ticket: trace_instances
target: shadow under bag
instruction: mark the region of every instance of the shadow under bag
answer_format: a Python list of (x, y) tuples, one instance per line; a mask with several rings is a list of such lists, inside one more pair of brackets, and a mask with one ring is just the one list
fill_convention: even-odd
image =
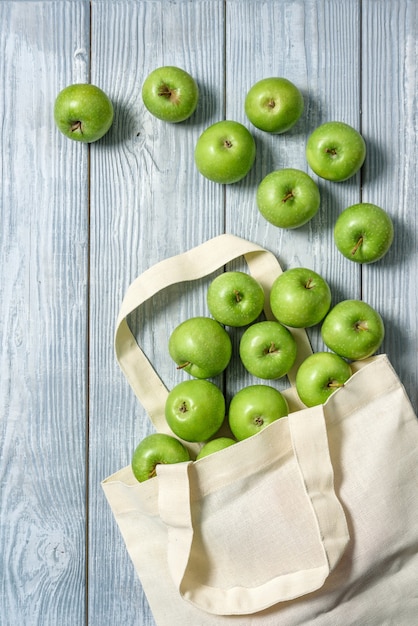
[[(306, 409), (297, 397), (294, 387), (296, 369), (311, 350), (305, 330), (291, 329), (298, 344), (298, 359), (288, 376), (291, 387), (285, 392), (291, 412), (254, 436), (196, 462), (157, 466), (157, 477), (139, 484), (128, 465), (103, 481), (102, 486), (152, 610), (157, 626), (411, 626), (418, 623), (418, 422), (407, 396), (386, 355), (381, 355), (353, 364), (354, 375), (322, 405)], [(122, 370), (157, 431), (172, 434), (164, 418), (164, 406), (168, 391), (136, 341), (127, 323), (127, 316), (159, 292), (173, 284), (203, 278), (238, 257), (244, 256), (251, 274), (262, 284), (266, 294), (266, 318), (272, 319), (267, 300), (271, 285), (282, 270), (273, 254), (255, 244), (231, 235), (221, 235), (183, 254), (162, 261), (137, 278), (129, 288), (121, 306), (115, 337), (115, 351)], [(197, 444), (186, 444), (192, 454), (198, 451)]]

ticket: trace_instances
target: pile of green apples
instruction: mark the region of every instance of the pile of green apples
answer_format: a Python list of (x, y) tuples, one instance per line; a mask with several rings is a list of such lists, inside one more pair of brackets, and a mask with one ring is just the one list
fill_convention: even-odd
[[(330, 351), (316, 352), (303, 361), (296, 372), (296, 390), (303, 404), (309, 407), (326, 402), (330, 395), (345, 385), (352, 374), (350, 361), (365, 359), (376, 352), (384, 339), (384, 325), (380, 314), (362, 300), (344, 300), (331, 307), (331, 290), (324, 278), (308, 268), (297, 267), (286, 270), (276, 278), (268, 295), (254, 276), (242, 271), (227, 271), (217, 276), (209, 285), (206, 298), (210, 316), (200, 316), (187, 319), (174, 328), (169, 337), (168, 352), (179, 370), (187, 372), (190, 377), (174, 386), (168, 394), (165, 406), (165, 419), (174, 436), (158, 433), (145, 437), (135, 449), (132, 460), (133, 474), (141, 482), (155, 476), (157, 464), (192, 460), (188, 450), (180, 440), (202, 444), (197, 460), (256, 434), (273, 422), (289, 414), (287, 399), (279, 390), (265, 382), (282, 378), (292, 369), (297, 357), (297, 344), (291, 328), (308, 328), (321, 323), (321, 337)], [(223, 373), (233, 357), (231, 334), (237, 327), (242, 329), (239, 345), (239, 358), (247, 371), (261, 381), (244, 387), (234, 394), (227, 407), (225, 396), (212, 379)], [(226, 421), (231, 436), (219, 435)], [(266, 319), (262, 313), (266, 308), (272, 311), (273, 319)]]
[[(157, 464), (190, 461), (190, 454), (183, 442), (197, 442), (203, 444), (196, 460), (254, 435), (274, 421), (288, 414), (289, 408), (285, 396), (269, 384), (259, 383), (244, 387), (233, 396), (227, 408), (224, 394), (212, 380), (226, 369), (232, 357), (231, 331), (245, 327), (239, 342), (239, 358), (248, 372), (262, 381), (279, 379), (287, 374), (296, 362), (297, 346), (291, 328), (308, 328), (321, 323), (322, 340), (329, 351), (317, 352), (303, 361), (296, 372), (296, 390), (302, 402), (309, 407), (326, 402), (330, 395), (345, 384), (352, 374), (350, 362), (367, 358), (377, 351), (385, 337), (382, 317), (368, 304), (359, 300), (344, 300), (331, 308), (331, 290), (323, 277), (309, 269), (300, 267), (287, 270), (279, 275), (268, 295), (251, 274), (236, 271), (224, 272), (212, 281), (207, 291), (207, 304), (211, 317), (196, 317), (186, 320), (173, 330), (169, 340), (168, 350), (178, 369), (187, 372), (191, 378), (178, 383), (168, 394), (165, 410), (167, 423), (174, 436), (160, 433), (149, 435), (136, 447), (132, 459), (133, 474), (141, 482), (155, 476)], [(256, 157), (256, 145), (253, 135), (243, 124), (232, 120), (222, 120), (206, 128), (197, 139), (193, 160), (200, 174), (217, 184), (231, 184), (241, 180), (250, 172)], [(301, 227), (315, 216), (320, 206), (320, 193), (317, 183), (305, 172), (291, 167), (268, 173), (257, 187), (256, 204), (262, 216), (276, 227), (290, 229)], [(340, 121), (330, 121), (316, 128), (307, 139), (305, 151), (307, 163), (318, 177), (335, 182), (344, 181), (358, 173), (366, 157), (366, 142), (356, 129)], [(392, 220), (382, 208), (370, 203), (358, 203), (343, 210), (335, 222), (334, 239), (340, 253), (355, 263), (372, 263), (382, 258), (390, 248), (394, 236)], [(111, 101), (101, 89), (88, 83), (67, 86), (57, 95), (54, 111), (55, 122), (63, 134), (76, 141), (93, 142), (104, 136), (112, 125), (114, 113)], [(301, 117), (305, 105), (300, 90), (286, 78), (272, 77), (260, 80), (251, 87), (245, 98), (245, 115), (254, 127), (268, 133), (281, 134), (291, 129)], [(147, 110), (159, 120), (174, 123), (184, 122), (193, 115), (199, 103), (199, 88), (193, 77), (180, 67), (163, 66), (150, 73), (142, 85), (142, 99)], [(274, 319), (262, 318), (267, 298)], [(218, 435), (226, 419), (232, 436)]]

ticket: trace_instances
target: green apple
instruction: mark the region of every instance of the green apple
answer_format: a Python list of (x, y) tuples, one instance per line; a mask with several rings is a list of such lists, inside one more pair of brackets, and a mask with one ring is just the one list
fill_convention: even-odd
[(300, 227), (311, 219), (318, 211), (320, 204), (320, 193), (317, 185), (309, 175), (298, 169), (287, 168), (268, 173), (258, 186), (256, 198), (258, 208), (264, 218), (277, 227), (291, 229)]
[(220, 389), (213, 383), (206, 380), (193, 379), (181, 382), (170, 391), (167, 397), (165, 407), (165, 415), (167, 422), (173, 433), (183, 440), (191, 442), (203, 442), (211, 438), (220, 429), (225, 417), (225, 399)]
[(334, 238), (337, 248), (346, 258), (358, 263), (372, 263), (382, 258), (388, 251), (392, 243), (394, 235), (393, 223), (390, 217), (382, 208), (370, 203), (358, 203), (347, 208), (341, 213), (336, 221), (334, 229)]
[(253, 322), (262, 312), (264, 305), (265, 297), (263, 288), (255, 278), (245, 272), (235, 271), (228, 271), (217, 276), (210, 284), (207, 293), (207, 305), (212, 316), (220, 323), (228, 326), (239, 327), (247, 325)]
[(157, 118), (167, 122), (176, 123), (181, 122), (189, 118), (194, 112), (198, 104), (199, 92), (197, 84), (193, 77), (189, 73), (182, 69), (174, 66), (164, 66), (156, 69), (149, 74), (145, 80), (142, 87), (142, 98), (145, 105), (149, 112)]
[(217, 183), (228, 184), (239, 181), (247, 175), (254, 163), (256, 151), (255, 141), (248, 129), (239, 122), (228, 120), (215, 123), (209, 127), (199, 136), (195, 149), (194, 157), (197, 168), (201, 174), (210, 180)]
[(341, 356), (351, 360), (361, 360), (372, 356), (382, 344), (385, 333), (384, 324), (382, 318), (378, 312), (366, 302), (359, 300), (346, 300), (336, 304), (324, 319), (321, 329), (322, 339), (329, 349)]
[(202, 316), (198, 316), (186, 320), (177, 326), (170, 335), (168, 347), (171, 358), (177, 363), (178, 369), (182, 369), (195, 378), (207, 379), (218, 375), (227, 367), (232, 355), (232, 345), (230, 337), (226, 330), (214, 319)]
[(304, 328), (316, 325), (324, 318), (331, 305), (331, 292), (328, 284), (323, 277), (312, 270), (307, 268), (297, 267), (285, 271), (275, 279), (270, 292), (270, 303), (273, 314), (277, 320), (286, 326)]
[(349, 125), (338, 121), (332, 121), (323, 124), (315, 129), (309, 137), (306, 146), (306, 156), (309, 166), (319, 176), (330, 181), (343, 181), (353, 176), (363, 165), (366, 155), (366, 145), (364, 139), (358, 131)]
[(114, 111), (112, 103), (107, 95), (97, 86), (90, 84), (74, 84), (66, 87), (59, 93), (55, 101), (54, 110), (54, 119), (59, 130), (67, 137), (73, 140), (88, 143), (95, 142), (105, 135), (111, 126), (113, 121)]
[(180, 441), (174, 437), (163, 433), (155, 433), (144, 438), (138, 445), (133, 453), (131, 465), (133, 473), (138, 481), (142, 482), (156, 476), (156, 468), (158, 464), (168, 464), (186, 462), (190, 460), (190, 456), (188, 451)]
[(243, 440), (259, 432), (271, 423), (284, 416), (288, 415), (289, 410), (286, 398), (276, 389), (271, 386), (256, 384), (241, 388), (232, 398), (230, 403), (228, 416), (230, 429), (237, 440)]
[(318, 352), (311, 355), (304, 360), (297, 371), (295, 384), (297, 392), (302, 402), (308, 407), (325, 403), (329, 396), (344, 385), (351, 376), (352, 372), (350, 366), (342, 357), (330, 352)]
[(218, 437), (206, 443), (201, 449), (196, 458), (198, 460), (204, 457), (226, 448), (236, 443), (234, 439), (227, 437)]
[(248, 92), (245, 101), (245, 113), (252, 124), (259, 129), (265, 131), (272, 133), (284, 133), (294, 126), (302, 114), (304, 107), (304, 101), (300, 90), (290, 81), (285, 78), (279, 77), (270, 77), (257, 81)]
[(248, 327), (241, 337), (239, 349), (240, 358), (246, 370), (253, 375), (263, 379), (276, 379), (286, 375), (293, 365), (296, 359), (297, 347), (295, 339), (289, 330), (277, 321), (261, 321)]

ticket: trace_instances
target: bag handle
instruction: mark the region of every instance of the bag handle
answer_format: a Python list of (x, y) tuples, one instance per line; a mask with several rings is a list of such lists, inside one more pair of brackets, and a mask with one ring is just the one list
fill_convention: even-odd
[[(265, 314), (267, 319), (274, 319), (269, 304), (269, 294), (274, 280), (282, 271), (277, 259), (273, 254), (256, 244), (230, 234), (221, 234), (186, 252), (164, 260), (152, 266), (131, 283), (123, 300), (117, 320), (114, 343), (117, 360), (134, 392), (149, 416), (157, 431), (172, 434), (166, 422), (164, 412), (168, 390), (138, 344), (128, 325), (127, 318), (131, 313), (162, 290), (174, 284), (203, 278), (237, 258), (243, 256), (247, 262), (250, 272), (263, 287), (265, 294)], [(296, 373), (300, 364), (312, 351), (306, 331), (302, 329), (289, 329), (295, 338), (298, 350), (295, 364), (288, 374), (289, 381), (293, 387)]]
[[(334, 475), (329, 453), (323, 405), (288, 414), (288, 422), (294, 455), (305, 490), (313, 511), (313, 523), (317, 528), (317, 541), (320, 548), (321, 561), (306, 569), (279, 575), (256, 587), (251, 588), (239, 586), (229, 579), (223, 588), (211, 587), (199, 581), (188, 568), (194, 533), (190, 497), (191, 492), (190, 485), (195, 480), (194, 473), (199, 473), (194, 463), (183, 463), (171, 466), (159, 465), (157, 469), (159, 494), (158, 499), (160, 516), (168, 528), (168, 564), (173, 581), (184, 599), (207, 612), (219, 615), (232, 615), (249, 614), (263, 610), (277, 603), (294, 599), (320, 588), (341, 557), (349, 540), (349, 536), (344, 512), (334, 490)], [(265, 440), (258, 442), (253, 438), (251, 445), (262, 445), (262, 454), (266, 453)]]

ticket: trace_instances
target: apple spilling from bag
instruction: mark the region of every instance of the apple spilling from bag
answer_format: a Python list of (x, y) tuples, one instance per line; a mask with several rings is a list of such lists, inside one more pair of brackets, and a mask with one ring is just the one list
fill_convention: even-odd
[(143, 84), (142, 89), (142, 98), (145, 106), (151, 114), (160, 119), (167, 122), (176, 123), (182, 122), (191, 117), (197, 107), (199, 96), (199, 91), (198, 86), (194, 78), (187, 72), (181, 68), (173, 66), (164, 66), (155, 69), (148, 75)]
[(296, 341), (290, 330), (277, 321), (265, 320), (249, 326), (242, 335), (239, 345), (239, 355), (246, 370), (252, 375), (265, 380), (273, 380), (285, 376), (291, 369), (296, 359), (297, 349)]
[(338, 182), (347, 180), (356, 174), (363, 164), (366, 156), (366, 144), (360, 133), (348, 124), (338, 121), (329, 121), (316, 128), (308, 138), (306, 146), (306, 158), (311, 169), (319, 176), (328, 180)]
[(225, 417), (225, 398), (219, 387), (209, 380), (203, 379), (192, 379), (180, 382), (168, 394), (165, 407), (165, 415), (168, 425), (176, 436), (188, 442), (205, 442), (214, 436), (221, 427)]
[(255, 321), (259, 317), (263, 310), (265, 301), (265, 296), (264, 289), (257, 280), (245, 272), (236, 271), (222, 272), (210, 283), (207, 293), (207, 303), (209, 311), (215, 320), (224, 325), (234, 327), (240, 327), (248, 325)]
[(160, 464), (171, 464), (185, 462), (189, 461), (191, 457), (186, 447), (176, 438), (170, 435), (162, 433), (153, 433), (142, 440), (135, 449), (132, 458), (131, 465), (134, 476), (140, 483), (157, 476), (157, 466)]
[(292, 82), (285, 78), (279, 77), (270, 77), (259, 80), (251, 87), (246, 96), (244, 106), (247, 117), (254, 126), (263, 131), (275, 134), (280, 134), (289, 131), (296, 123), (302, 115), (304, 108), (304, 100), (301, 92)]
[(108, 96), (98, 87), (93, 84), (79, 84), (68, 85), (57, 96), (54, 107), (54, 119), (59, 130), (67, 137), (73, 140), (86, 143), (95, 142), (104, 136), (112, 125), (114, 114), (113, 105)]
[(237, 442), (236, 440), (230, 437), (224, 437), (220, 436), (213, 439), (204, 444), (199, 452), (196, 457), (196, 461), (204, 457), (229, 447)]
[(341, 254), (353, 262), (362, 263), (372, 263), (381, 259), (388, 251), (393, 241), (394, 233), (393, 223), (389, 215), (381, 208), (371, 203), (359, 203), (346, 208), (337, 218), (334, 228), (334, 241)]
[(177, 365), (178, 369), (182, 369), (193, 377), (203, 379), (215, 377), (224, 371), (230, 360), (232, 353), (232, 343), (229, 335), (223, 326), (216, 320), (205, 316), (200, 316), (186, 320), (176, 327), (170, 336), (168, 348), (170, 355)]
[(270, 301), (273, 314), (278, 321), (285, 325), (296, 328), (307, 328), (318, 324), (325, 316), (331, 306), (331, 290), (325, 279), (317, 273), (308, 268), (297, 267), (287, 270), (277, 277), (271, 288)]
[(351, 376), (352, 372), (349, 363), (340, 356), (331, 352), (318, 352), (311, 355), (304, 360), (297, 371), (296, 380), (296, 387), (299, 397), (306, 406), (310, 407), (325, 403), (331, 394), (335, 392), (337, 389), (342, 388)]
[(334, 306), (324, 320), (321, 329), (322, 339), (328, 348), (340, 356), (350, 360), (362, 360), (371, 356), (378, 350), (382, 343), (385, 335), (384, 323), (379, 313), (366, 302), (359, 300), (346, 300), (338, 303)]
[(258, 186), (256, 200), (259, 211), (267, 221), (278, 227), (288, 229), (298, 228), (306, 223), (316, 215), (320, 206), (320, 195), (318, 186), (308, 174), (300, 170), (289, 168), (285, 168), (268, 173)]
[(197, 168), (202, 175), (213, 182), (224, 184), (229, 184), (237, 182), (244, 178), (253, 166), (256, 154), (256, 146), (254, 138), (248, 129), (241, 123), (232, 120), (218, 121), (207, 128), (200, 136), (197, 141), (194, 154), (195, 163)]
[(270, 424), (284, 416), (288, 415), (289, 409), (286, 399), (281, 392), (271, 386), (260, 384), (255, 384), (243, 388), (234, 395), (230, 402), (228, 420), (231, 431), (237, 440), (241, 441), (256, 434), (265, 428)]

